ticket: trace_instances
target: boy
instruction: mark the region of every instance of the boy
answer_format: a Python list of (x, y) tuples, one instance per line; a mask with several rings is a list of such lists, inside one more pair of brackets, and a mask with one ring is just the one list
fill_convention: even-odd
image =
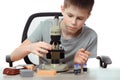
[[(85, 25), (85, 21), (87, 20), (91, 13), (92, 8), (94, 3), (94, 0), (64, 0), (64, 5), (61, 6), (61, 11), (63, 15), (63, 18), (59, 23), (61, 31), (61, 43), (65, 50), (65, 59), (62, 61), (65, 62), (70, 66), (68, 67), (72, 67), (73, 63), (81, 64), (81, 65), (86, 63), (89, 57), (96, 57), (97, 47), (97, 36), (96, 32), (91, 29)], [(52, 21), (53, 20), (46, 20), (48, 21), (41, 22), (41, 23), (35, 31), (17, 48), (12, 52), (11, 57), (10, 57), (12, 61), (15, 61), (23, 58), (30, 53), (33, 53), (41, 57), (44, 57), (48, 52), (48, 51), (53, 49), (52, 45), (48, 44), (50, 43), (50, 34), (49, 34)], [(43, 35), (44, 33), (44, 37)]]

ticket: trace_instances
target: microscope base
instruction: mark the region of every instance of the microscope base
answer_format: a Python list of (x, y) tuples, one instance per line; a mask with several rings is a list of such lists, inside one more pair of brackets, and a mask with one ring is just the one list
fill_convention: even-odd
[(58, 72), (63, 72), (68, 70), (68, 65), (66, 64), (45, 64), (44, 69), (47, 70), (56, 70)]

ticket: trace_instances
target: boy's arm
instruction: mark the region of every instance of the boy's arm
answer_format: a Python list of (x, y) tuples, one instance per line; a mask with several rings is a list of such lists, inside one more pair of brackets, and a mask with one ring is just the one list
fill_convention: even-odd
[(10, 56), (11, 60), (11, 61), (15, 61), (19, 60), (23, 58), (31, 52), (28, 52), (27, 49), (27, 45), (29, 45), (31, 43), (27, 38), (21, 45), (12, 52)]
[(92, 39), (88, 45), (88, 48), (87, 46), (86, 51), (89, 51), (91, 53), (90, 58), (95, 58), (97, 55), (97, 36), (93, 36), (95, 37), (93, 38)]
[(31, 43), (31, 41), (27, 39), (21, 44), (21, 45), (12, 52), (11, 57), (11, 61), (15, 61), (19, 60), (23, 58), (30, 53), (33, 53), (41, 57), (42, 57), (46, 54), (49, 52), (47, 51), (52, 49), (52, 46), (49, 44), (45, 42), (41, 42)]

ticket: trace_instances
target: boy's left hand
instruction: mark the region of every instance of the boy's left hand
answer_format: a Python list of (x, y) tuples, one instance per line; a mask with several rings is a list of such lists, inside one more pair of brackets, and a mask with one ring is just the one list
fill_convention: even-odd
[(85, 64), (88, 60), (89, 57), (91, 53), (82, 48), (83, 49), (79, 49), (75, 55), (74, 59), (74, 63), (77, 64), (81, 64), (81, 65)]

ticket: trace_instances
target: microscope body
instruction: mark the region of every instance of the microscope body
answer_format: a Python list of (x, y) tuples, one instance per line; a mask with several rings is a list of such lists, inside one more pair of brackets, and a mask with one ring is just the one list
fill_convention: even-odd
[(51, 39), (50, 43), (53, 47), (53, 50), (50, 50), (48, 54), (46, 55), (47, 59), (51, 59), (51, 64), (46, 65), (45, 68), (46, 69), (55, 69), (57, 71), (64, 71), (68, 70), (68, 68), (67, 64), (61, 62), (61, 61), (59, 60), (64, 59), (65, 53), (64, 49), (61, 44), (60, 40), (61, 34), (61, 32), (59, 24), (59, 20), (58, 16), (55, 16), (53, 24), (52, 28), (51, 26), (50, 35)]

